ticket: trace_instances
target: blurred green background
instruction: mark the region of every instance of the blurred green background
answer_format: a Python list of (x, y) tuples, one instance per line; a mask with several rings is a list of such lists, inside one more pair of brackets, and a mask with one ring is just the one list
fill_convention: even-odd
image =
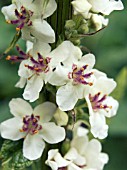
[[(109, 135), (107, 139), (103, 143), (103, 150), (109, 154), (110, 160), (108, 165), (106, 165), (104, 170), (127, 170), (127, 94), (127, 36), (127, 6), (127, 1), (123, 1), (125, 8), (123, 11), (119, 11), (113, 12), (110, 16), (110, 22), (107, 28), (96, 34), (96, 35), (85, 38), (82, 43), (96, 55), (96, 67), (102, 71), (106, 72), (108, 76), (113, 78), (119, 82), (117, 88), (113, 94), (115, 98), (119, 99), (120, 105), (117, 116), (111, 119), (109, 123), (110, 123)], [(14, 87), (19, 78), (17, 74), (18, 64), (12, 64), (6, 61), (4, 57), (0, 61), (0, 123), (10, 117), (8, 105), (8, 102), (13, 98), (22, 96), (22, 89), (18, 89)], [(4, 17), (0, 12), (0, 56), (4, 51), (8, 45), (11, 41), (15, 32), (15, 27), (7, 24), (4, 19)], [(10, 4), (10, 0), (3, 1), (1, 0), (0, 3), (0, 7)], [(25, 48), (23, 40), (18, 43), (23, 48)], [(10, 52), (10, 54), (14, 54), (16, 52), (15, 49)], [(0, 143), (2, 142), (2, 138), (0, 138)]]

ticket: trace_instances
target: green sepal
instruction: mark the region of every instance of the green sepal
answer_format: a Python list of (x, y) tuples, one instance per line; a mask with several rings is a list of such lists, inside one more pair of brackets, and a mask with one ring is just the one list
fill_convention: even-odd
[(46, 87), (46, 90), (52, 94), (54, 96), (56, 96), (56, 91), (57, 93), (56, 87), (51, 85), (52, 84), (47, 83), (45, 87)]

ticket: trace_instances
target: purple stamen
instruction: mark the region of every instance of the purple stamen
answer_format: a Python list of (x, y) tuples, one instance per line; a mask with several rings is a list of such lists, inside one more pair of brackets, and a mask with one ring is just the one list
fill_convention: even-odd
[(11, 24), (18, 24), (19, 22), (19, 20), (13, 20), (12, 19)]
[(17, 51), (19, 52), (19, 56), (13, 56), (15, 55), (9, 56), (8, 57), (7, 55), (6, 60), (10, 60), (14, 62), (20, 62), (29, 58), (29, 54), (27, 54), (21, 50), (19, 46), (16, 46)]
[(105, 104), (102, 103), (106, 100), (107, 95), (104, 95), (100, 98), (101, 93), (100, 92), (98, 93), (93, 96), (90, 94), (89, 93), (89, 98), (91, 102), (93, 110), (96, 111), (99, 109), (111, 109), (112, 107), (113, 106), (109, 106)]
[(39, 120), (40, 120), (40, 116), (34, 116), (33, 114), (30, 116), (25, 116), (23, 119), (23, 123), (24, 123), (21, 130), (19, 131), (21, 132), (25, 132), (30, 134), (33, 135), (37, 133), (38, 133), (38, 131), (42, 129), (42, 126), (38, 124)]
[(82, 66), (79, 70), (77, 67), (77, 65), (73, 64), (72, 68), (73, 72), (69, 72), (68, 74), (68, 78), (71, 79), (73, 79), (75, 85), (76, 84), (90, 85), (90, 86), (94, 84), (91, 82), (86, 82), (88, 81), (84, 80), (90, 78), (93, 73), (94, 72), (91, 72), (86, 74), (83, 72), (87, 69), (88, 65), (86, 65)]
[(36, 72), (37, 74), (42, 72), (46, 73), (50, 70), (49, 69), (48, 65), (51, 59), (49, 57), (45, 58), (44, 59), (40, 53), (36, 53), (38, 54), (38, 60), (35, 60), (31, 55), (30, 61), (31, 59), (31, 62), (35, 65), (31, 66), (27, 65), (24, 66), (29, 68), (27, 69), (29, 69)]
[(15, 10), (15, 14), (17, 18), (16, 20), (7, 21), (7, 22), (15, 25), (15, 24), (19, 24), (18, 25), (16, 29), (18, 31), (22, 29), (24, 29), (22, 28), (26, 25), (27, 26), (32, 26), (32, 21), (30, 20), (31, 16), (32, 18), (33, 12), (29, 10), (28, 11), (22, 6), (20, 9), (20, 13), (16, 8)]

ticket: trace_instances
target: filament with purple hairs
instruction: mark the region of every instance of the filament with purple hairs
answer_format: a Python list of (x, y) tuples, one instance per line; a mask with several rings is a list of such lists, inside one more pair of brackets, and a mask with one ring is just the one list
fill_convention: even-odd
[(20, 13), (16, 8), (15, 11), (15, 16), (18, 18), (15, 20), (8, 20), (7, 23), (10, 23), (14, 25), (18, 25), (16, 28), (17, 31), (21, 30), (21, 28), (22, 30), (25, 25), (30, 26), (32, 26), (32, 21), (30, 20), (31, 16), (32, 18), (33, 12), (29, 10), (26, 10), (26, 8), (22, 6), (20, 9)]
[(9, 60), (13, 62), (20, 62), (29, 58), (29, 54), (26, 53), (22, 50), (21, 49), (17, 44), (16, 48), (19, 54), (20, 55), (15, 56), (17, 55), (14, 55), (10, 56), (10, 55), (6, 57), (6, 60)]
[(73, 64), (72, 68), (73, 72), (69, 72), (68, 77), (69, 79), (73, 79), (74, 83), (77, 84), (81, 84), (88, 85), (92, 86), (94, 84), (91, 82), (87, 82), (86, 79), (90, 78), (93, 73), (94, 72), (86, 73), (85, 75), (84, 71), (87, 69), (88, 65), (85, 65), (78, 69), (77, 66), (78, 65)]
[(23, 125), (21, 130), (20, 128), (20, 132), (27, 132), (25, 133), (33, 135), (39, 132), (40, 129), (41, 131), (42, 127), (42, 126), (38, 124), (39, 120), (40, 120), (40, 116), (34, 116), (34, 114), (30, 115), (32, 116), (28, 116), (28, 115), (23, 118)]
[(107, 97), (107, 95), (102, 95), (104, 96), (100, 97), (101, 93), (100, 92), (98, 93), (93, 96), (90, 94), (89, 93), (89, 98), (92, 104), (92, 107), (94, 111), (97, 111), (99, 109), (106, 109), (106, 112), (108, 108), (109, 109), (110, 108), (111, 110), (112, 106), (108, 106), (107, 104), (103, 104), (104, 100), (105, 101)]
[(50, 62), (51, 58), (47, 57), (45, 58), (39, 53), (37, 53), (38, 57), (38, 60), (35, 60), (31, 55), (30, 59), (33, 64), (33, 66), (27, 65), (24, 66), (26, 67), (32, 71), (35, 71), (37, 74), (42, 72), (47, 73), (49, 70), (49, 66), (48, 65)]

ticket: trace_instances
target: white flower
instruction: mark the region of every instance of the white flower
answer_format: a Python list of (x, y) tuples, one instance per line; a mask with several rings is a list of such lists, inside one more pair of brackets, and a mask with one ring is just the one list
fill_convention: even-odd
[(48, 4), (45, 0), (35, 0), (37, 1), (29, 0), (30, 1), (22, 0), (14, 0), (12, 4), (8, 6), (6, 6), (2, 8), (2, 12), (5, 16), (5, 18), (7, 21), (9, 23), (18, 25), (16, 29), (22, 31), (22, 35), (23, 39), (29, 40), (32, 41), (34, 40), (34, 37), (38, 39), (41, 39), (43, 42), (52, 43), (55, 41), (55, 34), (50, 25), (44, 20), (42, 19), (45, 19), (51, 15), (53, 14), (56, 9), (56, 4), (55, 0), (49, 0)]
[(87, 0), (75, 0), (71, 2), (73, 6), (74, 10), (74, 15), (80, 14), (84, 16), (85, 18), (89, 18), (90, 17), (90, 13), (89, 12), (92, 6)]
[(88, 0), (88, 1), (92, 6), (91, 12), (92, 11), (97, 13), (101, 13), (105, 15), (109, 15), (112, 11), (117, 10), (123, 10), (124, 8), (124, 7), (121, 0), (116, 1), (114, 0), (102, 0), (104, 1), (100, 0)]
[[(49, 83), (53, 85), (59, 86), (63, 86), (59, 88), (56, 95), (56, 100), (59, 107), (62, 111), (65, 111), (73, 109), (75, 105), (78, 100), (83, 98), (84, 92), (87, 88), (87, 86), (91, 86), (93, 83), (94, 75), (93, 77), (92, 67), (94, 66), (95, 62), (95, 58), (93, 54), (88, 54), (82, 57), (82, 53), (80, 49), (72, 44), (71, 42), (64, 42), (60, 47), (58, 52), (54, 51), (54, 59), (61, 58), (59, 57), (63, 56), (63, 60), (62, 60), (60, 65), (59, 63), (56, 67), (56, 68), (52, 74), (52, 76), (49, 80)], [(61, 53), (62, 53), (63, 53), (62, 56)], [(64, 54), (65, 54), (64, 57), (63, 54)]]
[(101, 72), (94, 70), (95, 75), (97, 79), (93, 86), (85, 97), (88, 105), (90, 117), (91, 131), (94, 136), (95, 137), (99, 137), (97, 138), (104, 139), (106, 136), (107, 138), (108, 125), (106, 125), (106, 121), (105, 117), (110, 117), (115, 116), (118, 108), (118, 102), (114, 99), (112, 97), (108, 96), (114, 89), (116, 86), (116, 82), (112, 79), (107, 78), (107, 77), (104, 73), (104, 76)]
[[(72, 140), (71, 147), (70, 151), (65, 155), (65, 158), (69, 160), (73, 160), (73, 158), (75, 154), (74, 150), (76, 150), (79, 155), (84, 158), (85, 158), (86, 162), (85, 166), (81, 169), (86, 170), (92, 170), (90, 169), (97, 170), (102, 170), (104, 166), (108, 161), (108, 155), (104, 153), (101, 152), (102, 149), (101, 144), (98, 140), (94, 139), (93, 139), (89, 141), (87, 136), (82, 136), (84, 137), (76, 137)], [(78, 161), (81, 162), (80, 159), (78, 160), (78, 158), (80, 158), (79, 156), (76, 160)]]
[(46, 160), (46, 164), (51, 167), (52, 170), (102, 170), (104, 166), (108, 161), (108, 155), (104, 153), (101, 152), (101, 146), (100, 142), (95, 139), (89, 141), (87, 136), (82, 136), (84, 137), (77, 137), (72, 140), (71, 147), (70, 149), (64, 157), (58, 152), (58, 149), (54, 150), (50, 150), (48, 153), (48, 159)]
[(104, 26), (102, 25), (107, 26), (108, 25), (109, 19), (105, 18), (101, 15), (96, 14), (92, 14), (92, 17), (91, 18), (97, 32), (99, 30)]
[[(28, 46), (29, 50), (30, 48), (29, 54), (29, 58), (21, 62), (20, 67), (18, 73), (21, 78), (19, 82), (15, 85), (18, 87), (23, 87), (25, 83), (27, 80), (27, 84), (24, 91), (23, 96), (26, 100), (30, 100), (30, 102), (32, 102), (39, 98), (39, 94), (45, 82), (45, 83), (49, 82), (49, 83), (53, 84), (53, 82), (57, 83), (57, 85), (64, 84), (68, 76), (63, 70), (61, 66), (62, 62), (65, 63), (64, 61), (68, 59), (69, 62), (68, 62), (66, 70), (68, 70), (69, 64), (73, 59), (76, 54), (77, 57), (77, 53), (80, 52), (79, 48), (74, 46), (73, 44), (68, 41), (63, 42), (62, 44), (58, 46), (55, 50), (51, 51), (51, 47), (48, 44), (40, 42), (41, 41), (36, 41), (33, 45), (33, 49), (32, 49)], [(73, 48), (71, 53), (69, 47), (73, 47)], [(54, 69), (56, 69), (54, 74)], [(66, 79), (64, 78), (67, 77)]]
[(48, 158), (45, 163), (49, 166), (50, 166), (52, 170), (60, 170), (60, 168), (64, 168), (68, 166), (70, 163), (69, 161), (65, 160), (62, 156), (58, 151), (58, 149), (51, 149), (53, 150), (49, 150), (48, 153)]
[(56, 107), (53, 103), (49, 102), (46, 102), (35, 107), (33, 111), (32, 107), (27, 102), (19, 98), (15, 99), (12, 99), (10, 103), (9, 104), (11, 113), (16, 117), (10, 119), (3, 122), (0, 127), (1, 131), (1, 136), (6, 139), (14, 140), (15, 141), (24, 138), (23, 147), (23, 155), (30, 160), (34, 160), (40, 158), (45, 147), (45, 141), (48, 143), (52, 144), (57, 143), (65, 139), (65, 129), (56, 125), (52, 122), (48, 122), (51, 120), (56, 109)]

